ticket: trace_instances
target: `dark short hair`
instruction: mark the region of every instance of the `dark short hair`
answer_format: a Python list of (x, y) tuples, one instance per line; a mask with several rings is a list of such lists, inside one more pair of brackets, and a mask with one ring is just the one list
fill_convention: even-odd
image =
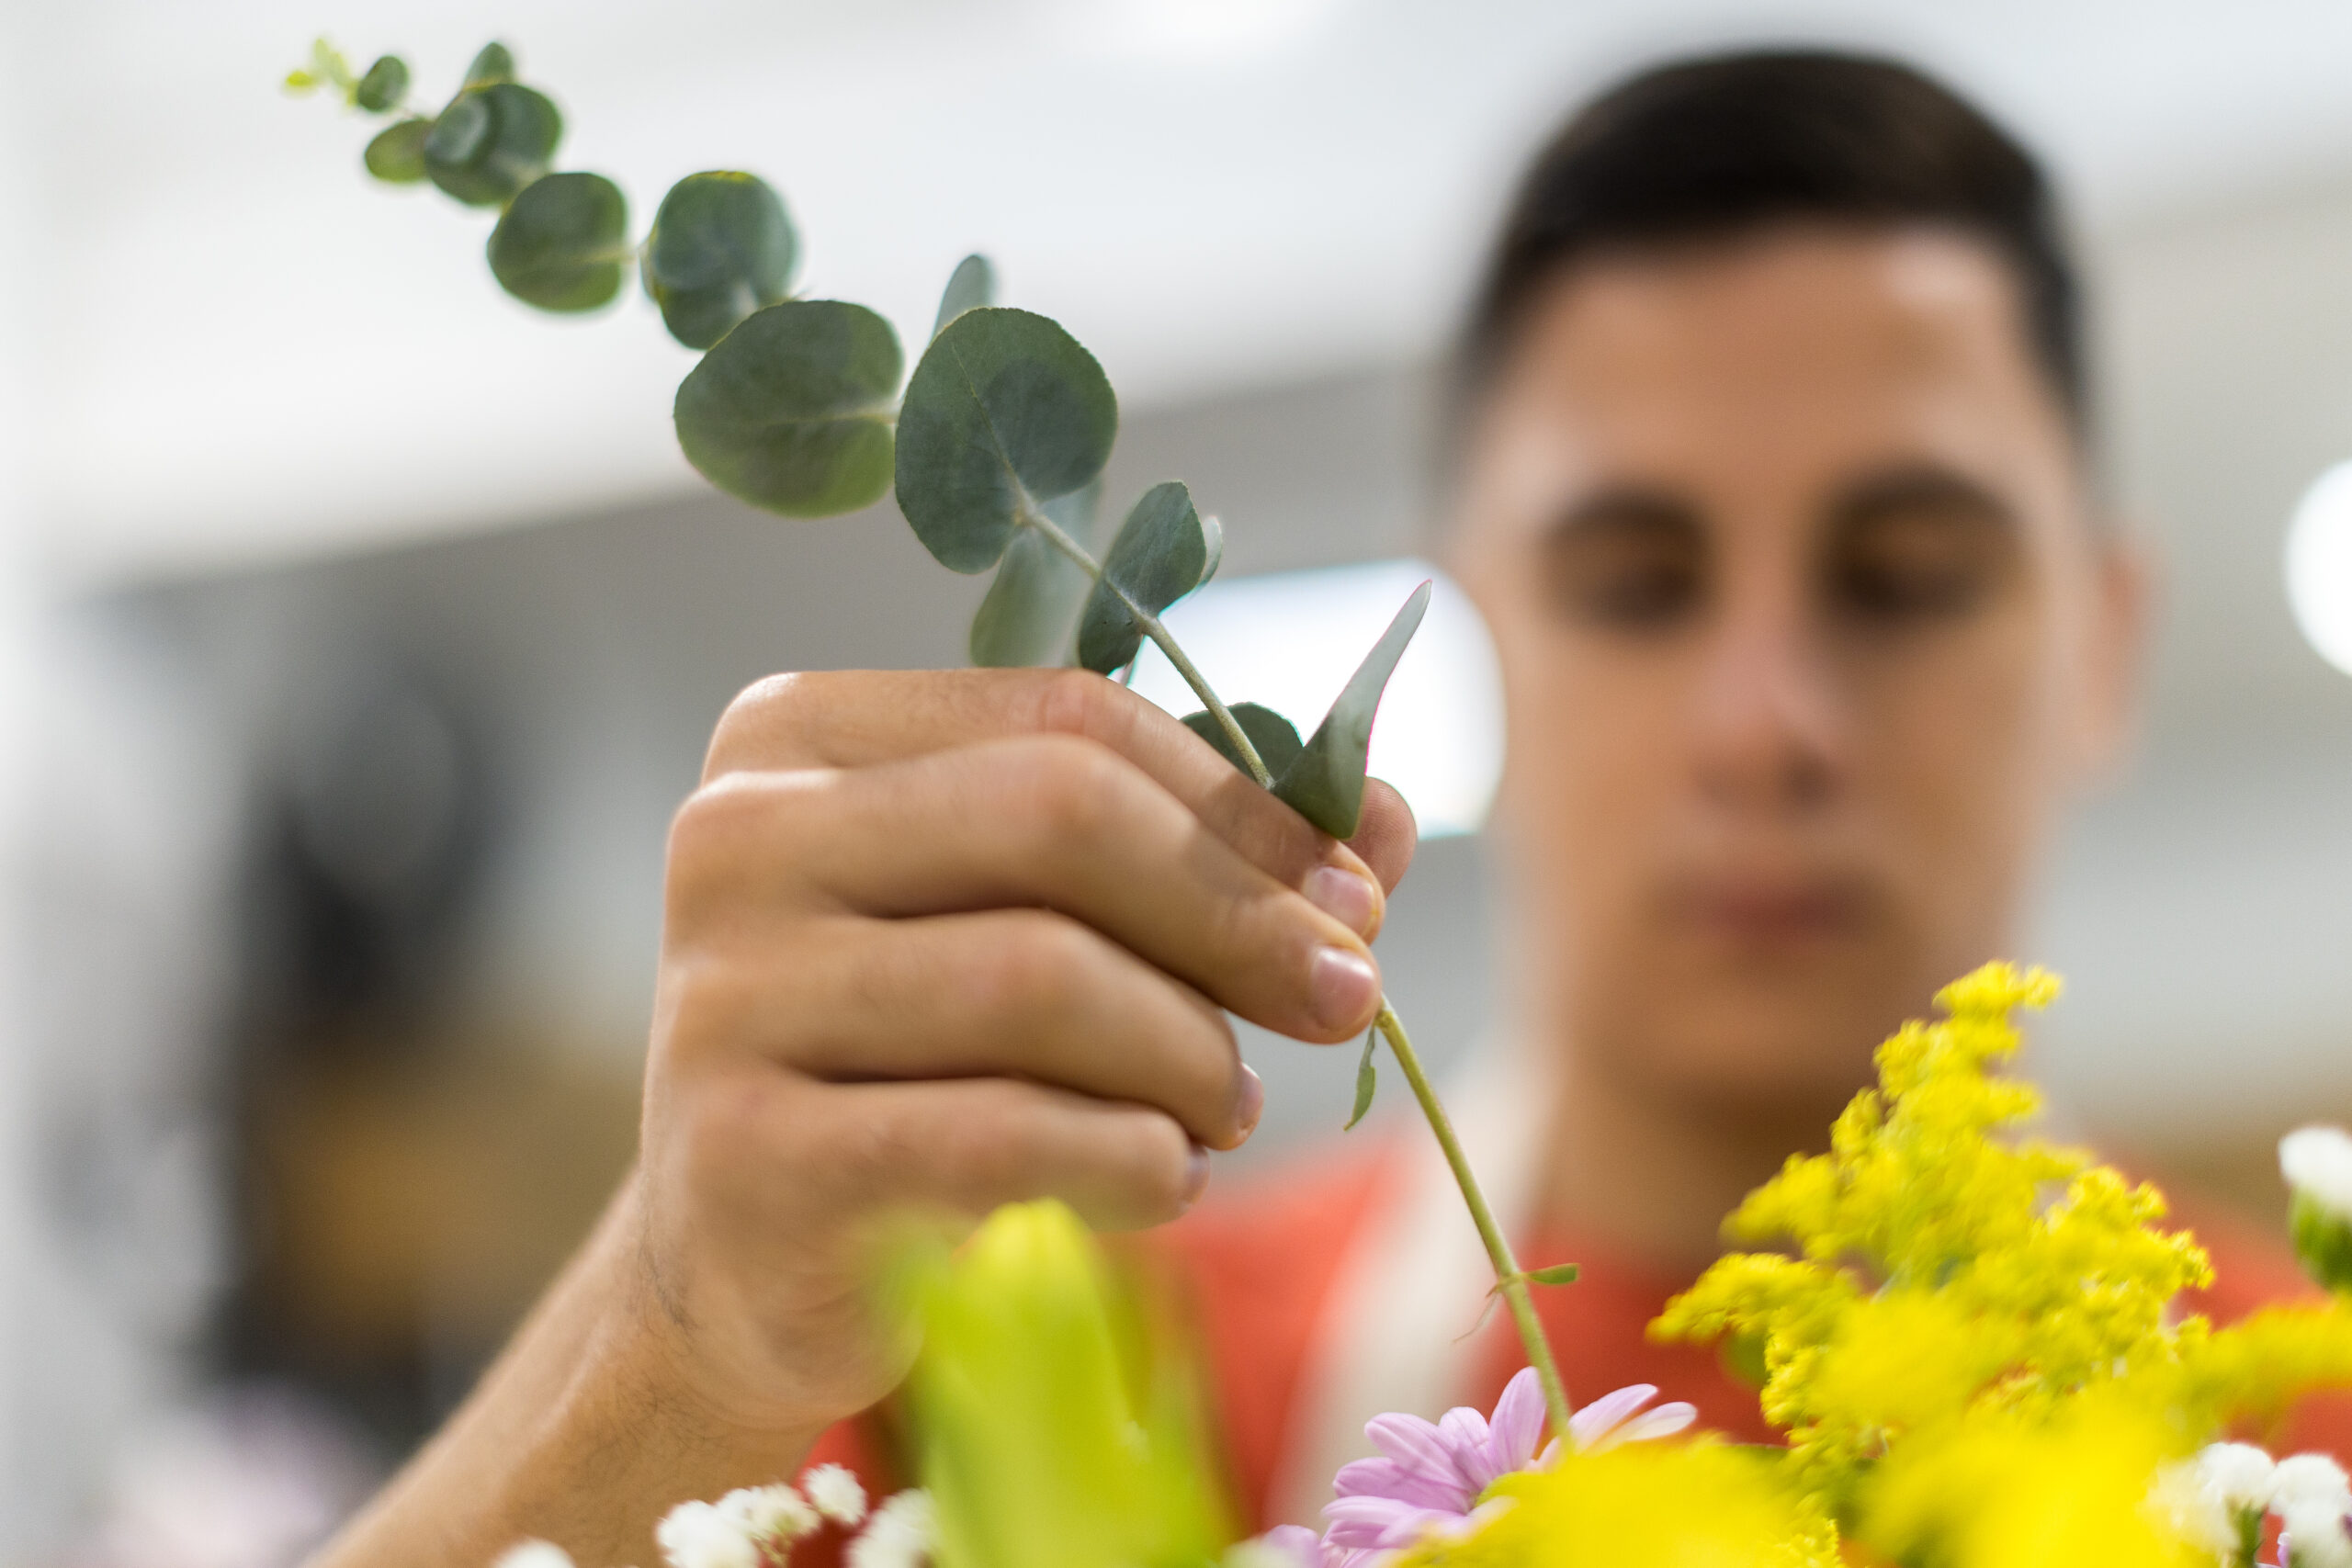
[(2088, 423), (2078, 283), (2049, 182), (2031, 154), (1983, 112), (1922, 72), (1891, 60), (1831, 51), (1771, 50), (1700, 58), (1653, 68), (1622, 83), (1573, 115), (1535, 157), (1512, 203), (1459, 345), (1453, 401), (1457, 430), (1499, 371), (1533, 299), (1566, 268), (1598, 253), (1724, 240), (1790, 220), (1866, 225), (1927, 224), (1957, 230), (1988, 243), (2015, 274), (2031, 353), (2077, 433)]

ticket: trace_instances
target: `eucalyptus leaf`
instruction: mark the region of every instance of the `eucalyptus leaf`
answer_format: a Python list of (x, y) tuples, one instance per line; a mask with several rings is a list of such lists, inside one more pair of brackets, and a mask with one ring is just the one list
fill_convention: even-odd
[[(1255, 703), (1233, 704), (1228, 710), (1271, 774), (1279, 779), (1304, 750), (1297, 731), (1289, 720), (1275, 711)], [(1246, 761), (1214, 716), (1204, 710), (1188, 716), (1182, 721), (1227, 758), (1237, 769), (1254, 779)]]
[(1200, 519), (1206, 558), (1197, 586), (1204, 585), (1213, 579), (1221, 565), (1224, 544), (1224, 532), (1220, 519), (1213, 514), (1204, 514)]
[(1559, 1264), (1525, 1271), (1525, 1277), (1530, 1282), (1541, 1285), (1553, 1286), (1566, 1285), (1577, 1281), (1580, 1273), (1579, 1266), (1573, 1264)]
[(945, 288), (935, 318), (933, 334), (934, 338), (952, 321), (966, 311), (993, 304), (995, 289), (992, 266), (984, 255), (974, 254), (964, 258), (955, 269)]
[(630, 258), (626, 197), (612, 181), (592, 173), (561, 173), (546, 175), (524, 189), (501, 217), (486, 244), (492, 276), (511, 295), (542, 310), (561, 312), (590, 310), (608, 303), (621, 291), (625, 263)]
[[(1023, 529), (1007, 549), (972, 624), (968, 651), (975, 666), (1004, 668), (1062, 664), (1068, 660), (1077, 615), (1091, 581), (1084, 570), (1035, 529)], [(1091, 542), (1101, 492), (1100, 479), (1079, 491), (1044, 504), (1042, 510), (1062, 531), (1082, 545)]]
[(1351, 1115), (1341, 1131), (1351, 1131), (1363, 1121), (1374, 1104), (1377, 1085), (1375, 1052), (1379, 1033), (1376, 1028), (1367, 1033), (1356, 1077), (1353, 1105)]
[(1360, 818), (1369, 743), (1374, 719), (1386, 682), (1426, 613), (1431, 590), (1426, 582), (1414, 592), (1357, 670), (1294, 764), (1278, 775), (1273, 793), (1315, 826), (1339, 840), (1353, 836)]
[(384, 182), (398, 184), (413, 183), (425, 179), (424, 144), (435, 122), (425, 118), (411, 118), (399, 120), (376, 135), (368, 144), (362, 159), (370, 175)]
[(712, 483), (750, 503), (785, 515), (812, 517), (854, 511), (881, 498), (890, 486), (892, 449), (888, 406), (903, 364), (899, 346), (887, 321), (863, 307), (837, 301), (789, 300), (757, 310), (721, 340), (681, 383), (673, 408), (678, 438), (689, 460)]
[(444, 192), (469, 206), (502, 206), (547, 172), (562, 132), (561, 114), (546, 96), (509, 81), (464, 87), (433, 123), (423, 146), (425, 173)]
[(1098, 362), (1058, 324), (1042, 316), (1007, 307), (980, 307), (958, 314), (933, 341), (910, 379), (899, 420), (896, 475), (898, 502), (921, 541), (942, 564), (967, 574), (985, 570), (1001, 558), (1026, 509), (1085, 487), (1102, 472), (1116, 433), (1116, 400)]
[(644, 282), (673, 336), (689, 347), (707, 350), (754, 310), (785, 299), (797, 257), (797, 235), (779, 195), (758, 176), (736, 171), (708, 171), (687, 176), (673, 186), (659, 208), (645, 248)]
[(404, 61), (395, 55), (384, 55), (376, 60), (358, 81), (354, 90), (354, 102), (357, 107), (371, 113), (385, 113), (397, 107), (405, 96), (410, 82), (410, 71)]
[(1153, 616), (1200, 584), (1212, 563), (1211, 540), (1183, 483), (1167, 480), (1147, 491), (1129, 513), (1102, 562), (1102, 575), (1088, 596), (1080, 622), (1077, 652), (1081, 666), (1104, 673), (1114, 671), (1136, 658), (1144, 634), (1137, 612)]
[(492, 40), (481, 49), (468, 68), (463, 85), (473, 86), (514, 81), (516, 73), (515, 61), (510, 49), (502, 42)]

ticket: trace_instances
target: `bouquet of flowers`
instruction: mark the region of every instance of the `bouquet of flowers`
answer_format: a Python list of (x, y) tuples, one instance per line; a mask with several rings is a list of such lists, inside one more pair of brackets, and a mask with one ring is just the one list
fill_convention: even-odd
[[(2311, 1128), (2283, 1145), (2297, 1250), (2334, 1299), (2266, 1311), (2225, 1328), (2174, 1309), (2178, 1292), (2211, 1282), (2211, 1260), (2187, 1232), (2165, 1230), (2163, 1197), (2080, 1154), (2018, 1135), (2040, 1098), (2000, 1068), (2018, 1044), (2011, 1015), (2055, 995), (2051, 976), (1995, 963), (1945, 988), (1941, 1021), (1909, 1024), (1879, 1049), (1879, 1086), (1855, 1096), (1824, 1156), (1794, 1158), (1729, 1218), (1733, 1237), (1781, 1248), (1725, 1256), (1652, 1325), (1658, 1337), (1722, 1343), (1759, 1373), (1762, 1409), (1784, 1444), (1736, 1445), (1637, 1386), (1571, 1408), (1531, 1302), (1530, 1287), (1569, 1282), (1573, 1268), (1519, 1266), (1395, 1010), (1384, 1002), (1359, 1070), (1354, 1124), (1375, 1093), (1374, 1046), (1385, 1040), (1460, 1186), (1529, 1363), (1491, 1414), (1385, 1415), (1365, 1429), (1377, 1454), (1340, 1469), (1320, 1533), (1297, 1525), (1238, 1541), (1220, 1496), (1181, 1349), (1066, 1210), (1042, 1203), (1001, 1210), (962, 1247), (916, 1258), (907, 1272), (925, 1344), (905, 1393), (921, 1485), (875, 1507), (837, 1466), (674, 1509), (657, 1536), (671, 1568), (778, 1568), (820, 1529), (848, 1532), (852, 1568), (1548, 1568), (1548, 1564), (1920, 1564), (2005, 1568), (2108, 1563), (2352, 1568), (2352, 1491), (2334, 1461), (2237, 1443), (2309, 1391), (2352, 1383), (2352, 1137)], [(678, 389), (676, 431), (693, 465), (730, 494), (788, 517), (848, 513), (890, 493), (924, 546), (954, 570), (996, 573), (970, 632), (976, 663), (1073, 663), (1115, 678), (1152, 640), (1202, 700), (1187, 724), (1250, 777), (1335, 838), (1355, 830), (1374, 712), (1427, 600), (1415, 594), (1309, 737), (1267, 708), (1219, 699), (1159, 618), (1216, 570), (1223, 532), (1178, 482), (1149, 489), (1098, 548), (1097, 505), (1118, 414), (1102, 367), (1053, 321), (994, 304), (991, 269), (978, 256), (958, 266), (910, 378), (890, 324), (862, 306), (792, 296), (797, 237), (779, 196), (751, 174), (712, 170), (679, 181), (637, 242), (619, 187), (596, 174), (551, 172), (562, 116), (492, 43), (438, 112), (407, 108), (409, 68), (391, 55), (357, 73), (323, 43), (288, 85), (391, 119), (365, 154), (378, 179), (432, 183), (461, 203), (498, 210), (487, 260), (509, 294), (548, 311), (601, 308), (636, 271), (675, 338), (705, 355)], [(525, 1542), (503, 1568), (563, 1568), (557, 1547)]]

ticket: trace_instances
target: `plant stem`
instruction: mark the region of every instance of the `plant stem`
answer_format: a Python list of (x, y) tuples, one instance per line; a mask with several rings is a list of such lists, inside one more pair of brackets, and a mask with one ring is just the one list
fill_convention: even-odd
[[(1497, 1291), (1503, 1296), (1531, 1365), (1536, 1370), (1555, 1437), (1566, 1438), (1572, 1408), (1521, 1269), (1476, 1178), (1446, 1111), (1426, 1073), (1396, 1010), (1384, 996), (1374, 1024), (1387, 1042), (1453, 1173), (1495, 1271)], [(1274, 781), (1261, 757), (1226, 705), (1157, 616), (1136, 604), (1116, 582), (1110, 582), (1140, 628), (1159, 648), (1225, 731), (1260, 786), (1271, 789)], [(1051, 545), (1099, 582), (1107, 581), (1093, 556), (1025, 500), (1018, 513), (1021, 525), (1035, 528)]]
[(1398, 1016), (1385, 997), (1374, 1025), (1385, 1038), (1423, 1112), (1457, 1183), (1496, 1273), (1496, 1289), (1505, 1300), (1530, 1362), (1537, 1374), (1555, 1436), (1566, 1438), (1572, 1408), (1545, 1334), (1533, 1305), (1527, 1279), (1481, 1190), (1444, 1108), (1421, 1065)]
[(1023, 505), (1019, 515), (1023, 525), (1035, 528), (1052, 545), (1099, 582), (1106, 582), (1125, 605), (1138, 628), (1159, 648), (1225, 733), (1261, 787), (1272, 788), (1274, 781), (1258, 751), (1226, 705), (1157, 616), (1137, 604), (1117, 582), (1105, 579), (1101, 566), (1088, 551), (1035, 508)]

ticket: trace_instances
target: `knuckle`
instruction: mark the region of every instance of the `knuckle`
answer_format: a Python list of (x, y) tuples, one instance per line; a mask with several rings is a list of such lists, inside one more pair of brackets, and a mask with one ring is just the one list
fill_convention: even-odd
[(1128, 784), (1126, 765), (1106, 749), (1084, 739), (1054, 737), (1043, 738), (1022, 747), (1016, 787), (1035, 829), (1048, 840), (1095, 841), (1114, 829)]
[(1085, 669), (1069, 669), (1052, 672), (1038, 682), (1033, 723), (1041, 733), (1071, 735), (1097, 740), (1108, 739), (1132, 724), (1131, 705), (1136, 700), (1129, 691), (1114, 682)]
[(704, 776), (707, 781), (750, 763), (753, 757), (788, 744), (804, 731), (813, 712), (821, 711), (825, 702), (823, 674), (802, 672), (783, 672), (763, 677), (742, 689), (723, 710), (707, 750)]
[(1034, 912), (1012, 921), (1003, 938), (984, 956), (975, 987), (977, 1008), (999, 1017), (1057, 1017), (1074, 1010), (1087, 987), (1087, 977), (1099, 957), (1098, 939), (1072, 919), (1045, 912)]

